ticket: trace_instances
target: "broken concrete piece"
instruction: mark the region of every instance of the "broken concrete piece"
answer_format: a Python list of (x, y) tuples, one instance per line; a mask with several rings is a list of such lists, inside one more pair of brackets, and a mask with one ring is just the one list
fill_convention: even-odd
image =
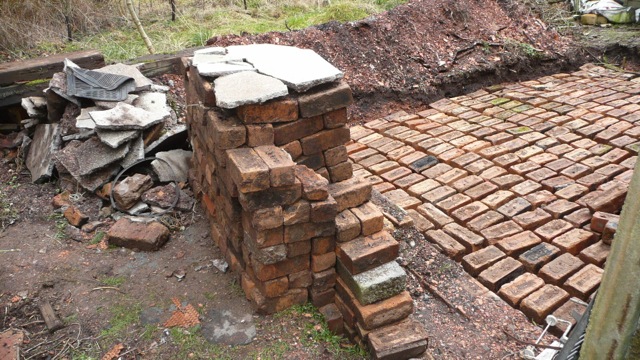
[(256, 335), (256, 329), (251, 313), (239, 314), (235, 314), (227, 310), (219, 310), (211, 309), (203, 321), (201, 329), (202, 335), (210, 342), (214, 344), (221, 344), (230, 346), (239, 345), (245, 345), (251, 343)]
[(96, 130), (83, 130), (83, 131), (73, 134), (62, 136), (62, 141), (66, 142), (74, 140), (85, 140), (95, 135), (96, 134)]
[[(107, 109), (112, 109), (116, 107), (118, 103), (121, 103), (118, 101), (107, 101), (95, 100), (94, 102), (96, 106), (96, 110)], [(132, 94), (128, 94), (127, 97), (123, 102), (130, 105), (138, 98), (138, 95)]]
[(135, 66), (127, 65), (120, 63), (115, 64), (106, 66), (94, 71), (105, 73), (115, 74), (129, 77), (133, 78), (135, 83), (135, 92), (149, 90), (152, 84), (153, 84), (151, 80), (144, 76)]
[(107, 234), (109, 244), (144, 251), (153, 251), (157, 250), (164, 245), (169, 238), (170, 233), (168, 228), (159, 222), (154, 220), (148, 219), (140, 220), (136, 218), (121, 217), (110, 229)]
[[(176, 187), (172, 184), (166, 184), (168, 185), (155, 187), (145, 192), (141, 197), (142, 201), (150, 205), (164, 209), (170, 208), (174, 203), (176, 196)], [(175, 206), (175, 209), (181, 211), (189, 211), (193, 209), (194, 199), (183, 191), (179, 189), (179, 199)]]
[(158, 175), (160, 181), (163, 182), (173, 181), (180, 182), (186, 182), (188, 178), (188, 173), (192, 152), (180, 149), (163, 152), (157, 152), (156, 157), (164, 161), (155, 160), (151, 162), (153, 169)]
[(82, 176), (74, 178), (83, 188), (88, 190), (92, 192), (107, 183), (118, 173), (120, 169), (120, 165), (117, 163), (113, 163), (105, 168), (98, 170), (90, 175)]
[(89, 114), (89, 112), (96, 111), (100, 111), (101, 109), (97, 107), (90, 107), (88, 108), (83, 108), (81, 109), (81, 113), (80, 115), (76, 117), (76, 122), (75, 124), (76, 128), (81, 129), (95, 129), (95, 123), (91, 118)]
[(171, 114), (167, 114), (151, 112), (121, 102), (113, 109), (102, 111), (94, 111), (89, 113), (91, 117), (96, 124), (96, 128), (115, 130), (142, 130), (161, 122)]
[(152, 113), (156, 113), (165, 117), (170, 113), (171, 108), (167, 104), (167, 98), (165, 93), (159, 92), (142, 92), (139, 96), (132, 104), (134, 106), (150, 112)]
[(129, 144), (125, 144), (115, 150), (102, 143), (98, 138), (94, 137), (82, 143), (69, 143), (63, 150), (56, 152), (56, 157), (71, 175), (78, 180), (78, 177), (88, 175), (92, 173), (124, 158), (129, 150)]
[(288, 91), (286, 85), (281, 81), (275, 78), (250, 71), (246, 71), (220, 77), (214, 81), (214, 89), (217, 106), (228, 109), (236, 108), (242, 105), (251, 104), (262, 103), (268, 100), (287, 95)]
[(152, 178), (149, 175), (135, 174), (126, 178), (117, 184), (116, 185), (113, 190), (113, 197), (117, 205), (121, 209), (128, 209), (135, 205), (139, 200), (144, 192), (152, 188), (153, 184)]
[(58, 124), (41, 124), (36, 126), (36, 130), (26, 159), (26, 165), (31, 173), (33, 182), (39, 182), (50, 178), (52, 174), (54, 166), (53, 157), (54, 153), (60, 149), (61, 141)]
[(244, 71), (257, 71), (252, 65), (245, 62), (239, 61), (234, 62), (228, 62), (206, 63), (201, 63), (197, 65), (198, 71), (202, 76), (211, 77), (218, 77)]
[(142, 136), (139, 136), (130, 143), (130, 148), (129, 152), (121, 162), (123, 168), (129, 167), (138, 161), (144, 159), (145, 154), (144, 151), (144, 142)]
[(139, 136), (139, 131), (135, 130), (121, 131), (100, 129), (96, 129), (97, 134), (100, 140), (105, 144), (112, 148), (117, 148), (123, 144)]
[(146, 155), (152, 155), (157, 152), (162, 151), (167, 151), (172, 149), (181, 148), (185, 146), (187, 142), (188, 137), (187, 126), (183, 124), (179, 124), (172, 128), (167, 130), (164, 134), (147, 146), (144, 151)]
[(21, 99), (21, 106), (26, 110), (27, 114), (30, 118), (34, 118), (43, 119), (47, 116), (47, 100), (43, 97), (27, 97)]
[(289, 87), (298, 92), (303, 92), (315, 86), (341, 79), (344, 74), (312, 50), (293, 47), (269, 44), (254, 44), (250, 45), (240, 45), (227, 47), (228, 55), (245, 58), (247, 62), (251, 64), (261, 73), (279, 79)]
[(207, 55), (223, 55), (227, 54), (227, 50), (223, 47), (207, 47), (205, 48), (193, 51), (194, 56)]

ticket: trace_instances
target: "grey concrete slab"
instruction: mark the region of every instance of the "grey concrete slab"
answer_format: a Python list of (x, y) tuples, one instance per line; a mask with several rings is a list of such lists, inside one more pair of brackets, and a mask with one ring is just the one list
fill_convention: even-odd
[(96, 128), (115, 130), (142, 130), (163, 121), (165, 117), (163, 114), (151, 112), (124, 103), (120, 103), (113, 109), (102, 111), (94, 111), (89, 113), (91, 117), (96, 124)]
[(164, 117), (169, 117), (171, 109), (167, 103), (167, 98), (165, 93), (159, 92), (141, 92), (138, 98), (133, 101), (132, 105), (136, 107)]
[(236, 314), (228, 310), (224, 310), (210, 309), (203, 318), (201, 331), (204, 337), (211, 343), (231, 346), (236, 345), (245, 345), (251, 343), (257, 334), (251, 313)]
[(340, 79), (345, 75), (313, 50), (280, 45), (266, 44), (254, 44), (250, 45), (240, 45), (227, 47), (228, 56), (242, 57), (256, 68), (259, 73), (271, 76), (281, 80), (290, 88), (299, 92), (303, 92), (315, 86)]
[(233, 62), (203, 63), (197, 65), (198, 71), (202, 76), (211, 77), (218, 77), (235, 73), (245, 71), (257, 71), (251, 64), (245, 62), (239, 61), (235, 61)]
[(73, 134), (63, 136), (62, 139), (65, 143), (66, 142), (74, 140), (85, 140), (95, 135), (96, 131), (92, 129), (91, 130), (83, 129), (80, 132)]
[(125, 157), (129, 150), (129, 144), (125, 144), (118, 148), (114, 149), (104, 144), (97, 138), (97, 137), (94, 137), (82, 143), (76, 142), (71, 142), (64, 148), (56, 153), (56, 157), (69, 173), (77, 179), (81, 176), (86, 176), (119, 161)]
[(31, 173), (33, 182), (38, 182), (43, 181), (51, 177), (54, 167), (53, 157), (55, 152), (59, 151), (62, 141), (60, 135), (60, 127), (56, 124), (39, 124), (36, 128), (32, 141), (30, 145), (26, 160), (26, 165)]
[[(168, 129), (167, 128), (165, 133), (157, 140), (147, 146), (144, 151), (146, 155), (150, 156), (160, 151), (167, 151), (172, 149), (181, 148), (187, 143), (188, 139), (187, 127), (183, 124), (178, 124)], [(166, 121), (165, 126), (166, 128)]]
[(406, 274), (403, 268), (395, 261), (390, 262), (353, 276), (339, 261), (338, 264), (338, 273), (352, 291), (361, 304), (366, 305), (391, 297), (398, 294), (404, 290), (406, 285)]
[(75, 126), (79, 129), (95, 129), (95, 123), (90, 116), (89, 113), (93, 111), (101, 111), (101, 108), (97, 107), (89, 107), (87, 108), (82, 108), (80, 114), (76, 118), (76, 122)]
[[(95, 110), (104, 109), (112, 109), (116, 107), (118, 103), (121, 103), (118, 101), (103, 101), (97, 100), (93, 103), (99, 108)], [(132, 94), (128, 94), (127, 99), (121, 102), (123, 102), (130, 105), (138, 98), (138, 95)]]
[(184, 182), (188, 180), (188, 173), (190, 160), (193, 152), (179, 149), (162, 152), (158, 152), (155, 156), (163, 161), (154, 160), (151, 163), (153, 169), (158, 175), (160, 181), (163, 182), (171, 181)]
[(130, 148), (129, 152), (121, 162), (123, 168), (130, 166), (137, 161), (141, 160), (145, 157), (144, 146), (144, 141), (142, 136), (138, 136), (136, 139), (132, 140), (130, 144)]
[(250, 104), (262, 103), (268, 100), (287, 95), (288, 91), (286, 85), (281, 81), (272, 77), (248, 71), (237, 73), (220, 77), (214, 81), (214, 89), (216, 100), (216, 104), (220, 107), (230, 109), (243, 105)]

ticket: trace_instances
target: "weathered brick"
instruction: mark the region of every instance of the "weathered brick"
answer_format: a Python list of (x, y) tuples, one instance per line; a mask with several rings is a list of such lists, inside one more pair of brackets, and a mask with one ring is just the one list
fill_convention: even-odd
[(543, 323), (545, 317), (554, 311), (570, 297), (568, 293), (557, 286), (546, 284), (543, 287), (531, 294), (521, 301), (520, 308), (526, 315), (538, 323)]
[(347, 150), (345, 145), (340, 145), (335, 147), (325, 150), (323, 154), (325, 159), (325, 166), (334, 166), (339, 164), (348, 160)]
[(438, 202), (456, 193), (455, 189), (445, 185), (446, 186), (440, 186), (424, 193), (419, 197), (427, 202), (434, 203)]
[(283, 239), (285, 243), (290, 243), (308, 240), (315, 237), (330, 236), (334, 235), (336, 230), (335, 225), (333, 221), (322, 223), (303, 223), (287, 226), (284, 227), (284, 232)]
[(334, 198), (338, 204), (338, 211), (342, 211), (345, 209), (358, 206), (369, 200), (371, 193), (371, 185), (366, 180), (358, 178), (353, 178), (339, 182), (330, 184), (329, 192)]
[(246, 125), (247, 142), (247, 146), (252, 147), (267, 145), (273, 145), (274, 141), (274, 132), (272, 124), (262, 124), (258, 125)]
[(579, 254), (579, 258), (584, 261), (588, 263), (594, 264), (600, 267), (604, 265), (610, 251), (610, 245), (603, 243), (605, 242), (600, 241), (590, 246), (585, 249)]
[(428, 179), (417, 183), (409, 187), (406, 191), (411, 195), (415, 197), (419, 197), (423, 194), (442, 185), (437, 181), (430, 179)]
[(252, 148), (240, 148), (236, 149), (227, 150), (228, 166), (230, 175), (240, 192), (246, 193), (264, 190), (270, 187), (270, 183), (269, 168), (258, 154)]
[(339, 242), (344, 242), (349, 241), (355, 238), (360, 235), (361, 231), (361, 226), (360, 222), (356, 216), (348, 209), (341, 211), (337, 216), (335, 220), (336, 228), (336, 237)]
[(508, 303), (512, 306), (517, 307), (524, 298), (544, 286), (544, 281), (535, 275), (530, 273), (526, 273), (521, 275), (514, 280), (502, 286), (497, 294), (504, 299)]
[(324, 114), (339, 109), (344, 108), (353, 103), (353, 96), (350, 88), (346, 82), (341, 81), (337, 84), (317, 92), (308, 92), (299, 96), (299, 109), (301, 117), (310, 117)]
[(595, 291), (600, 284), (602, 276), (604, 271), (600, 268), (592, 264), (588, 264), (572, 276), (566, 281), (564, 287), (571, 295), (582, 299), (586, 301), (591, 294)]
[(261, 281), (266, 281), (281, 277), (290, 274), (302, 271), (309, 268), (310, 263), (308, 254), (293, 258), (290, 258), (275, 264), (263, 264), (257, 261), (253, 261), (253, 269), (257, 279)]
[(249, 211), (254, 211), (260, 208), (281, 205), (285, 206), (292, 204), (301, 197), (301, 184), (297, 181), (294, 185), (275, 188), (272, 187), (265, 190), (247, 193), (240, 193), (238, 199), (244, 210)]
[(433, 204), (429, 203), (424, 203), (416, 208), (417, 211), (434, 224), (439, 228), (443, 227), (445, 225), (454, 221), (453, 219), (443, 212), (436, 208)]
[(443, 211), (450, 215), (455, 210), (462, 206), (466, 205), (472, 201), (468, 196), (461, 194), (453, 194), (453, 195), (435, 203), (435, 205)]
[(463, 223), (465, 223), (475, 217), (480, 215), (485, 212), (489, 210), (489, 207), (483, 203), (479, 201), (474, 202), (469, 204), (461, 207), (458, 209), (453, 211), (451, 215), (453, 218)]
[(257, 155), (262, 159), (269, 169), (270, 182), (272, 187), (277, 187), (293, 185), (295, 181), (294, 169), (295, 165), (288, 153), (282, 149), (271, 145), (267, 146), (259, 146), (254, 149)]
[(495, 184), (485, 181), (463, 192), (472, 199), (475, 200), (479, 200), (490, 194), (495, 192), (498, 188)]
[(309, 221), (310, 211), (310, 206), (308, 201), (302, 199), (290, 205), (283, 208), (284, 225), (291, 225), (295, 224)]
[(427, 334), (420, 322), (409, 319), (402, 322), (377, 329), (368, 334), (367, 340), (374, 359), (405, 359), (417, 357), (425, 352), (428, 344), (427, 340)]
[(526, 212), (513, 217), (513, 221), (514, 221), (523, 228), (527, 230), (535, 229), (544, 224), (552, 219), (551, 215), (545, 211), (541, 209), (534, 209), (536, 210)]
[(413, 221), (413, 223), (417, 230), (422, 233), (426, 231), (430, 230), (434, 228), (434, 224), (432, 223), (414, 209), (409, 209), (411, 210), (406, 211)]
[(209, 111), (207, 114), (207, 128), (208, 136), (206, 140), (207, 142), (211, 142), (210, 150), (217, 149), (223, 150), (236, 148), (242, 146), (246, 140), (246, 128), (237, 118), (231, 117), (224, 118), (223, 116), (214, 111)]
[(524, 268), (522, 264), (513, 258), (507, 257), (492, 265), (478, 275), (478, 280), (490, 290), (496, 292), (505, 284), (512, 281), (523, 273), (524, 273)]
[(512, 220), (508, 220), (489, 227), (481, 231), (482, 236), (486, 237), (488, 245), (493, 245), (505, 237), (513, 235), (524, 230)]
[(323, 114), (324, 126), (329, 129), (339, 127), (346, 124), (348, 120), (346, 107), (344, 108), (340, 108)]
[(552, 243), (564, 251), (576, 255), (581, 251), (596, 241), (596, 235), (589, 231), (581, 229), (573, 229), (553, 239)]
[(598, 211), (593, 214), (593, 216), (590, 221), (590, 227), (593, 231), (601, 233), (604, 231), (606, 224), (610, 221), (619, 221), (619, 215)]
[(305, 118), (284, 124), (279, 124), (274, 126), (274, 144), (280, 146), (313, 134), (323, 129), (323, 122), (322, 117), (318, 116), (315, 117)]
[(540, 243), (529, 250), (520, 255), (518, 259), (525, 267), (529, 271), (533, 273), (537, 272), (541, 267), (553, 259), (560, 254), (560, 249), (550, 244), (546, 243)]
[(467, 250), (467, 252), (473, 252), (477, 251), (482, 248), (485, 240), (483, 237), (478, 235), (464, 227), (459, 225), (456, 223), (450, 223), (444, 226), (443, 230), (464, 246)]
[(315, 254), (311, 255), (311, 268), (312, 272), (317, 273), (334, 267), (336, 262), (336, 253), (330, 252), (331, 253), (319, 254)]
[(504, 238), (496, 243), (496, 246), (508, 255), (513, 257), (517, 257), (517, 256), (540, 243), (541, 239), (532, 232), (530, 231), (526, 231)]
[(243, 105), (237, 108), (236, 109), (236, 114), (240, 120), (247, 124), (273, 123), (294, 121), (298, 119), (298, 102), (294, 99), (286, 98), (282, 99), (273, 100), (260, 104), (255, 104)]
[(501, 190), (505, 190), (508, 189), (521, 182), (525, 180), (522, 176), (513, 174), (509, 174), (501, 176), (491, 179), (491, 182), (497, 185)]
[(312, 135), (310, 135), (300, 139), (304, 155), (315, 154), (334, 147), (346, 144), (350, 140), (349, 129), (345, 127), (339, 127), (334, 129), (323, 130)]
[(469, 229), (478, 232), (489, 227), (498, 223), (504, 220), (505, 218), (503, 215), (493, 210), (489, 210), (481, 215), (476, 217), (468, 222), (464, 225)]
[(357, 207), (351, 208), (351, 212), (357, 217), (360, 222), (361, 226), (361, 233), (365, 236), (373, 234), (381, 231), (384, 225), (384, 216), (377, 206), (370, 202), (365, 202), (364, 204)]
[(388, 200), (401, 208), (405, 210), (416, 208), (417, 206), (421, 204), (420, 200), (411, 196), (402, 189), (396, 189), (385, 193), (384, 195)]
[(560, 286), (572, 275), (578, 271), (584, 264), (580, 259), (568, 253), (564, 253), (543, 266), (537, 274), (548, 283)]
[(157, 250), (164, 245), (169, 238), (170, 234), (169, 229), (159, 222), (155, 221), (147, 222), (141, 222), (133, 221), (125, 217), (123, 217), (116, 222), (109, 230), (107, 234), (107, 241), (112, 245), (124, 247), (132, 249), (137, 249), (141, 251), (153, 251)]
[(508, 202), (516, 196), (511, 191), (503, 190), (499, 190), (483, 199), (481, 201), (494, 210), (500, 207)]
[(496, 247), (491, 245), (484, 248), (464, 256), (462, 262), (464, 269), (472, 275), (476, 276), (489, 267), (507, 256), (503, 252)]
[(441, 230), (430, 230), (425, 233), (425, 237), (432, 242), (438, 246), (448, 256), (453, 259), (460, 262), (466, 251), (465, 247), (459, 243), (453, 238), (443, 231)]
[(555, 238), (560, 235), (572, 229), (574, 227), (566, 221), (558, 219), (556, 219), (549, 222), (535, 230), (535, 233), (547, 242), (551, 242)]
[(499, 212), (508, 218), (510, 218), (522, 213), (531, 209), (531, 204), (525, 199), (521, 197), (518, 197), (495, 209)]
[(382, 231), (365, 237), (360, 237), (348, 242), (338, 244), (336, 253), (343, 266), (353, 275), (355, 275), (394, 260), (398, 256), (399, 248), (398, 242), (386, 231)]

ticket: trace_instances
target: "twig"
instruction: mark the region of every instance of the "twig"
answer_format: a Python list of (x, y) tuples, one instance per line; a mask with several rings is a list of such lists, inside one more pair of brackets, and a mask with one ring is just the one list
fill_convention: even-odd
[(20, 252), (22, 250), (18, 249), (6, 249), (4, 250), (0, 249), (0, 253), (16, 252)]
[(529, 345), (541, 348), (548, 349), (556, 350), (560, 350), (563, 348), (561, 347), (551, 346), (534, 343), (521, 340), (516, 337), (508, 332), (503, 328), (502, 330), (505, 335), (517, 342), (525, 345)]
[(107, 289), (115, 290), (121, 293), (123, 293), (120, 289), (116, 287), (105, 286), (103, 287), (97, 287), (92, 289), (91, 291), (104, 290), (109, 290)]
[(426, 282), (426, 280), (415, 271), (405, 266), (403, 267), (410, 272), (410, 273), (416, 277), (422, 286), (427, 288), (430, 292), (442, 301), (450, 308), (458, 313), (464, 317), (471, 322), (471, 319), (465, 312), (454, 305), (441, 294), (439, 290), (430, 284)]

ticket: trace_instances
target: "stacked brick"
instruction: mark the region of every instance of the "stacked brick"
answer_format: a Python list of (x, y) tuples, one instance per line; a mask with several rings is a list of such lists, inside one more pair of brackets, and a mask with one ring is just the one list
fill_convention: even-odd
[(451, 258), (461, 262), (464, 268), (488, 288), (538, 322), (543, 322), (546, 315), (554, 313), (564, 314), (571, 304), (588, 300), (597, 289), (617, 224), (617, 217), (622, 207), (640, 147), (640, 81), (632, 75), (612, 72), (591, 64), (571, 74), (559, 74), (521, 83), (494, 86), (467, 95), (435, 102), (427, 109), (414, 115), (400, 112), (350, 128), (353, 142), (346, 149), (354, 164), (354, 175), (365, 178), (388, 199), (402, 207), (411, 215), (417, 228), (432, 242)]
[(406, 274), (395, 260), (398, 255), (398, 243), (383, 228), (383, 214), (369, 201), (372, 184), (354, 176), (345, 145), (350, 140), (346, 108), (353, 100), (349, 86), (341, 81), (259, 104), (245, 105), (226, 111), (216, 108), (212, 83), (185, 62), (185, 84), (188, 106), (188, 125), (194, 152), (194, 164), (191, 180), (211, 221), (211, 234), (233, 269), (239, 274), (245, 294), (258, 312), (267, 314), (309, 301), (319, 308), (331, 329), (363, 344), (368, 344), (375, 358), (407, 358), (422, 353), (426, 348), (426, 336), (422, 326), (408, 318), (414, 309), (412, 299), (405, 290)]

